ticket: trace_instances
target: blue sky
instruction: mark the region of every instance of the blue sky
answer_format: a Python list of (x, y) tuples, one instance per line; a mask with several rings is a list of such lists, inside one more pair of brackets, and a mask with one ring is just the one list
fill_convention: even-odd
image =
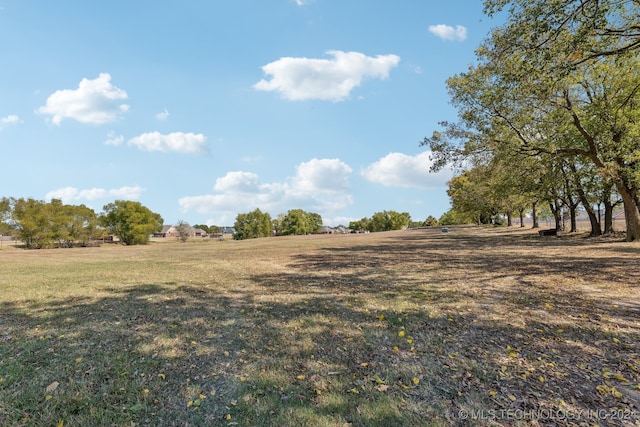
[(457, 119), (446, 92), (445, 80), (474, 63), (474, 51), (496, 23), (483, 16), (481, 1), (364, 0), (130, 1), (115, 0), (105, 3), (70, 1), (0, 0), (0, 50), (3, 65), (0, 70), (0, 197), (60, 198), (68, 204), (85, 204), (100, 212), (104, 205), (118, 199), (136, 200), (163, 216), (167, 225), (183, 220), (193, 224), (232, 225), (237, 214), (258, 208), (275, 216), (294, 208), (320, 213), (327, 225), (344, 224), (386, 209), (410, 213), (414, 221), (440, 215), (450, 208), (445, 186), (452, 172), (429, 174), (429, 153), (418, 143), (436, 129), (438, 121)]

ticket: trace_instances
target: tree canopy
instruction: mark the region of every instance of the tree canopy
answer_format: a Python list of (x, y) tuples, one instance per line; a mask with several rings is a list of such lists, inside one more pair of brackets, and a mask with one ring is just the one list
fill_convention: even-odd
[(278, 234), (285, 235), (300, 235), (320, 232), (323, 222), (321, 215), (313, 212), (307, 212), (301, 209), (295, 209), (287, 211), (287, 214), (278, 219)]
[(104, 211), (99, 217), (100, 223), (119, 239), (123, 243), (128, 245), (137, 244), (145, 244), (149, 242), (150, 235), (154, 233), (162, 230), (163, 222), (161, 215), (153, 212), (148, 208), (136, 201), (118, 200), (103, 207)]
[[(533, 202), (544, 199), (553, 210), (562, 201), (562, 181), (576, 183), (570, 167), (562, 167), (564, 159), (582, 171), (590, 170), (603, 181), (611, 182), (623, 200), (628, 240), (640, 240), (640, 140), (640, 80), (640, 64), (637, 57), (639, 4), (635, 1), (497, 0), (484, 2), (489, 14), (507, 8), (509, 16), (507, 24), (492, 31), (491, 35), (477, 50), (478, 63), (465, 72), (452, 77), (447, 82), (453, 105), (459, 110), (459, 123), (443, 123), (443, 129), (423, 141), (434, 152), (434, 169), (453, 163), (466, 169), (488, 167), (502, 169), (503, 183), (509, 175), (521, 176), (520, 169), (531, 172), (517, 182), (502, 186), (501, 195), (516, 194), (527, 196)], [(578, 189), (574, 187), (574, 194), (579, 197)]]
[(392, 210), (388, 211), (383, 211), (374, 213), (371, 218), (363, 218), (357, 221), (350, 221), (349, 228), (355, 231), (365, 231), (374, 232), (395, 230), (399, 230), (409, 226), (412, 223), (410, 214), (406, 212), (401, 213)]
[(240, 240), (263, 237), (267, 237), (271, 236), (273, 228), (271, 217), (269, 213), (264, 213), (259, 209), (255, 209), (254, 211), (247, 213), (242, 213), (237, 215), (234, 225), (235, 232), (233, 236), (234, 240)]
[(100, 232), (97, 228), (97, 217), (93, 210), (83, 205), (64, 205), (60, 199), (52, 199), (50, 203), (30, 198), (8, 199), (4, 197), (0, 203), (1, 234), (11, 233), (24, 242), (26, 248), (33, 249), (56, 247), (72, 247), (76, 242), (82, 245), (86, 244), (91, 237), (95, 237)]

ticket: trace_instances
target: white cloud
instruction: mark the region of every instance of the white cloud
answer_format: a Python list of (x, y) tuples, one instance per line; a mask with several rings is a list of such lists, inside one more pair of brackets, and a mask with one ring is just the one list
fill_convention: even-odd
[(238, 213), (251, 211), (258, 208), (275, 216), (291, 209), (300, 209), (316, 212), (324, 215), (346, 207), (353, 203), (348, 184), (348, 180), (352, 170), (348, 165), (338, 159), (313, 159), (297, 165), (295, 175), (289, 178), (285, 182), (261, 183), (258, 176), (254, 173), (238, 171), (230, 172), (216, 180), (214, 188), (215, 194), (183, 197), (178, 202), (184, 212), (195, 211), (202, 214), (217, 215), (217, 224), (231, 224)]
[(391, 153), (363, 169), (360, 174), (370, 182), (378, 183), (388, 187), (394, 187), (415, 188), (424, 189), (444, 186), (451, 177), (451, 172), (447, 170), (436, 173), (430, 173), (429, 170), (432, 163), (430, 159), (431, 152), (427, 151), (414, 156), (410, 156), (402, 153)]
[(162, 121), (166, 120), (169, 116), (169, 113), (165, 106), (163, 111), (156, 114), (155, 117), (157, 120)]
[(87, 189), (78, 189), (74, 187), (66, 187), (54, 190), (46, 194), (45, 199), (60, 199), (65, 203), (71, 204), (86, 201), (91, 201), (110, 198), (132, 200), (137, 200), (145, 190), (145, 189), (139, 186), (125, 186), (120, 188), (112, 189), (95, 188)]
[(111, 131), (107, 134), (107, 139), (105, 140), (105, 144), (108, 145), (118, 146), (122, 144), (124, 141), (124, 136), (122, 135), (116, 135), (115, 132)]
[(234, 192), (255, 193), (259, 192), (259, 179), (256, 174), (248, 172), (236, 171), (238, 172), (229, 172), (223, 177), (216, 179), (216, 182), (214, 186), (214, 190), (224, 193), (227, 192)]
[(17, 115), (12, 114), (5, 117), (0, 118), (0, 131), (2, 131), (7, 125), (11, 125), (23, 123), (22, 119)]
[(190, 154), (201, 154), (208, 153), (207, 139), (205, 135), (200, 134), (177, 132), (166, 134), (162, 134), (156, 131), (142, 134), (142, 135), (135, 137), (128, 141), (129, 145), (135, 146), (142, 150), (147, 151), (174, 152)]
[(262, 70), (267, 76), (271, 76), (270, 80), (262, 79), (253, 86), (258, 90), (279, 92), (283, 98), (290, 100), (306, 100), (313, 99), (341, 101), (347, 98), (353, 89), (361, 85), (362, 81), (365, 77), (384, 79), (388, 77), (390, 69), (398, 65), (400, 58), (395, 55), (379, 55), (374, 58), (357, 52), (327, 51), (332, 59), (320, 59), (284, 57), (263, 66)]
[(444, 40), (451, 41), (464, 41), (467, 37), (467, 31), (466, 27), (457, 24), (455, 28), (451, 26), (443, 24), (438, 25), (431, 25), (428, 29), (431, 33)]
[(314, 159), (302, 163), (296, 167), (295, 189), (302, 192), (340, 192), (348, 189), (348, 178), (352, 171), (348, 165), (338, 159)]
[(120, 115), (128, 110), (129, 106), (120, 102), (128, 98), (127, 92), (111, 84), (111, 76), (107, 73), (101, 73), (95, 80), (83, 78), (76, 90), (69, 89), (59, 90), (48, 97), (46, 105), (39, 108), (37, 112), (43, 114), (50, 115), (53, 123), (58, 125), (65, 119), (72, 119), (82, 123), (101, 124), (112, 122), (118, 119)]

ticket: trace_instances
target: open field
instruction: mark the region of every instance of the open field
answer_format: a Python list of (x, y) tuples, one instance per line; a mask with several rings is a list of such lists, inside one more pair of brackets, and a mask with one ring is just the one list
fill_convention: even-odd
[(65, 426), (204, 426), (208, 425), (269, 426), (588, 425), (640, 425), (640, 245), (606, 238), (588, 239), (577, 236), (539, 238), (532, 230), (461, 228), (444, 235), (439, 229), (352, 235), (301, 236), (239, 241), (200, 241), (131, 247), (112, 245), (95, 248), (26, 251), (3, 245), (0, 252), (0, 426)]

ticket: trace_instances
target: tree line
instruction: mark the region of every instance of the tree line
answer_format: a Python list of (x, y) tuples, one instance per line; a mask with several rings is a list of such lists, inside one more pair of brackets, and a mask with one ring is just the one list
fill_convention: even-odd
[[(94, 210), (84, 205), (66, 205), (59, 199), (53, 199), (49, 202), (27, 198), (4, 198), (0, 199), (0, 235), (11, 235), (23, 242), (27, 249), (56, 248), (69, 248), (75, 245), (87, 246), (110, 235), (116, 236), (120, 242), (128, 245), (148, 243), (151, 235), (161, 231), (163, 226), (163, 217), (136, 201), (117, 200), (104, 206), (103, 211), (97, 214)], [(234, 224), (234, 239), (239, 240), (262, 237), (311, 234), (322, 232), (323, 220), (320, 214), (299, 209), (292, 209), (273, 218), (269, 213), (256, 209), (250, 212), (238, 214)], [(411, 226), (436, 225), (437, 221), (431, 216), (423, 223), (413, 223), (408, 213), (399, 213), (395, 211), (376, 212), (372, 217), (350, 222), (349, 227), (353, 232), (366, 231), (370, 232), (396, 230)], [(184, 242), (190, 237), (192, 228), (187, 222), (180, 220), (176, 226), (177, 237)], [(208, 233), (220, 233), (220, 227), (201, 224), (194, 226)]]
[(301, 209), (295, 209), (289, 210), (286, 214), (282, 213), (273, 219), (270, 214), (258, 208), (251, 212), (238, 214), (234, 223), (235, 232), (233, 238), (239, 240), (277, 235), (301, 235), (321, 232), (323, 221), (321, 215), (317, 213), (305, 211)]
[[(234, 239), (238, 240), (277, 235), (301, 235), (321, 232), (323, 221), (321, 215), (299, 209), (290, 210), (285, 214), (279, 214), (277, 218), (272, 219), (269, 213), (262, 212), (259, 208), (251, 212), (238, 214), (234, 226), (235, 231)], [(375, 212), (371, 218), (366, 217), (356, 221), (351, 221), (348, 228), (353, 232), (367, 231), (372, 232), (398, 230), (416, 224), (412, 223), (410, 214), (392, 211)], [(432, 222), (437, 223), (434, 217), (430, 217), (432, 221), (429, 225), (436, 225)]]
[(31, 249), (51, 248), (55, 247), (68, 248), (78, 244), (85, 247), (93, 241), (104, 238), (108, 235), (115, 235), (123, 244), (148, 244), (150, 235), (162, 229), (163, 218), (138, 202), (133, 201), (117, 200), (104, 206), (103, 212), (96, 214), (94, 210), (84, 205), (66, 205), (59, 199), (52, 199), (49, 203), (31, 198), (5, 198), (0, 199), (0, 234), (14, 236), (23, 242), (26, 248)]
[[(420, 143), (431, 148), (434, 171), (453, 165), (458, 173), (449, 183), (448, 193), (453, 206), (444, 219), (451, 221), (490, 222), (497, 213), (505, 214), (510, 223), (513, 216), (531, 215), (535, 227), (541, 206), (547, 208), (555, 219), (557, 229), (561, 228), (564, 213), (570, 217), (571, 231), (575, 231), (577, 214), (581, 206), (590, 219), (592, 236), (612, 231), (613, 212), (618, 208), (624, 209), (627, 241), (640, 240), (640, 78), (639, 50), (640, 46), (640, 4), (637, 0), (569, 0), (561, 2), (542, 0), (484, 0), (485, 14), (505, 13), (508, 21), (502, 26), (494, 29), (476, 51), (477, 64), (447, 80), (448, 91), (459, 118), (456, 123), (442, 122), (440, 128)], [(604, 212), (604, 219), (596, 213), (600, 207)]]

